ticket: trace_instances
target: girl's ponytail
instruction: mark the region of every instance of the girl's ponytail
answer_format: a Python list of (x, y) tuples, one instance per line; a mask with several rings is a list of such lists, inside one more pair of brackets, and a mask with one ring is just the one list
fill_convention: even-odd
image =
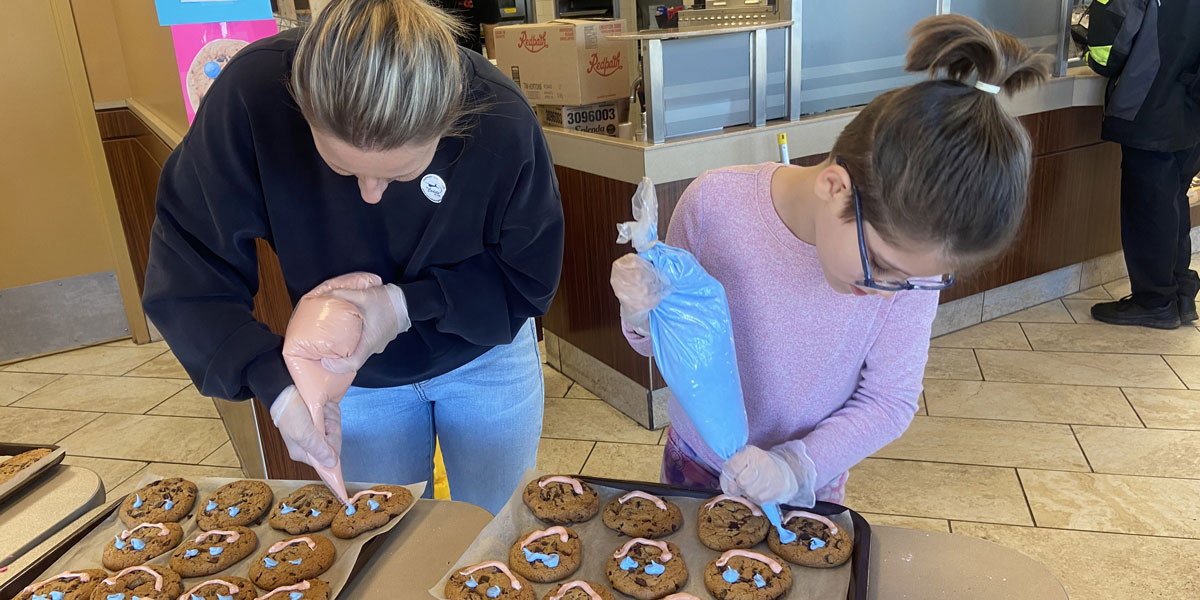
[(1011, 94), (1039, 83), (1049, 76), (1049, 57), (1035, 53), (1011, 35), (989, 29), (971, 18), (959, 15), (947, 15), (923, 20), (916, 25), (910, 34), (912, 43), (907, 55), (906, 70), (916, 72), (929, 71), (964, 83), (974, 76), (977, 81), (997, 86)]

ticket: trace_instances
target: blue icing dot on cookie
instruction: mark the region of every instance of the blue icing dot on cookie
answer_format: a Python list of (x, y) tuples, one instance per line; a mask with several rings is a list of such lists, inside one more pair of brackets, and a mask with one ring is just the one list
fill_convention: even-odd
[(816, 550), (825, 546), (827, 544), (822, 540), (818, 538), (811, 538), (809, 548), (811, 550)]
[(299, 565), (302, 563), (302, 559), (297, 559), (287, 561), (291, 564), (294, 565)]
[(209, 554), (213, 556), (215, 556), (219, 555), (223, 552), (223, 548), (219, 547), (210, 547), (209, 550)]
[(478, 584), (472, 575), (464, 584), (467, 588), (475, 589)]
[(320, 516), (321, 512), (315, 509), (310, 509), (312, 517), (313, 516)]
[(294, 507), (291, 507), (282, 502), (280, 512), (282, 514), (289, 514), (298, 510)]
[(221, 69), (219, 64), (214, 61), (207, 61), (204, 66), (204, 72), (207, 77), (211, 79), (215, 79), (219, 74)]
[(218, 600), (233, 600), (233, 596), (229, 595), (224, 595), (218, 594), (217, 597)]
[(498, 586), (493, 586), (488, 588), (486, 592), (487, 597), (492, 598), (496, 598), (500, 596), (501, 590)]
[(662, 575), (665, 571), (665, 567), (652, 560), (650, 564), (645, 567), (645, 573), (652, 575)]
[(356, 512), (355, 506), (351, 505), (347, 505), (345, 512), (346, 516), (354, 515)]
[(116, 593), (114, 594), (110, 594), (106, 596), (106, 600), (124, 600), (125, 597), (123, 593)]
[(235, 517), (240, 511), (241, 510), (237, 507), (231, 507), (228, 509), (228, 513), (230, 517)]
[(204, 598), (200, 597), (195, 594), (191, 594), (190, 600), (205, 600)]
[(120, 550), (124, 548), (127, 544), (121, 540), (119, 536), (114, 537), (114, 545), (115, 549)]
[(199, 554), (199, 550), (194, 548), (188, 550), (184, 553), (184, 557), (187, 558), (195, 557)]
[(135, 551), (142, 551), (145, 547), (145, 543), (142, 539), (133, 538), (130, 542)]
[(135, 494), (135, 501), (132, 505), (133, 508), (140, 508), (143, 504), (143, 502), (139, 495)]
[(785, 529), (781, 529), (779, 532), (780, 539), (782, 543), (787, 544), (794, 543), (797, 539), (797, 534), (789, 530)]
[(267, 557), (263, 559), (264, 561), (264, 565), (268, 568), (274, 567), (278, 565), (278, 562), (268, 557)]
[(210, 512), (218, 508), (218, 503), (214, 500), (209, 500), (205, 507), (205, 512)]
[(761, 575), (756, 573), (753, 578), (753, 581), (758, 589), (766, 586), (765, 581)]
[(374, 511), (378, 509), (380, 504), (376, 501), (372, 500), (368, 500), (368, 504), (370, 508), (370, 510)]
[(31, 596), (31, 600), (48, 600), (47, 596), (43, 596), (38, 594), (34, 594)]
[(724, 581), (731, 584), (737, 582), (739, 577), (737, 571), (731, 567), (727, 567), (725, 571), (721, 574)]
[(619, 565), (622, 570), (628, 571), (634, 569), (638, 566), (636, 561), (630, 557), (626, 555), (622, 560)]
[(166, 510), (171, 510), (174, 506), (175, 504), (172, 500), (168, 499), (164, 501), (163, 509)]
[(63, 600), (65, 595), (62, 591), (50, 591), (50, 600)]
[(296, 592), (294, 591), (289, 594), (289, 599), (292, 600), (299, 600), (304, 597), (302, 592)]

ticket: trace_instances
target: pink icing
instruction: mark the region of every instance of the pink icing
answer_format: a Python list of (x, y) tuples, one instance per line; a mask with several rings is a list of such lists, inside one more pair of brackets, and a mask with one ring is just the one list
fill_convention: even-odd
[(578, 480), (570, 477), (562, 476), (551, 476), (539, 481), (538, 486), (541, 488), (545, 488), (547, 484), (555, 482), (569, 484), (576, 494), (583, 494), (582, 483)]
[(720, 567), (725, 566), (732, 557), (738, 556), (761, 562), (769, 566), (773, 573), (778, 574), (782, 571), (782, 565), (773, 559), (765, 555), (755, 552), (739, 549), (726, 551), (717, 561), (715, 566)]
[(150, 574), (154, 577), (155, 582), (154, 591), (162, 591), (162, 586), (163, 580), (161, 575), (152, 569), (146, 566), (134, 566), (122, 570), (111, 577), (107, 578), (101, 582), (105, 585), (111, 585), (115, 584), (117, 579), (135, 571), (144, 571)]
[(660, 510), (667, 510), (667, 507), (664, 501), (659, 497), (640, 491), (633, 491), (621, 496), (617, 501), (622, 504), (635, 497), (652, 501)]
[(160, 523), (143, 523), (138, 525), (131, 530), (123, 530), (120, 535), (121, 540), (127, 540), (136, 531), (143, 528), (158, 528), (160, 531), (157, 536), (164, 536), (169, 535), (169, 529)]
[(368, 489), (359, 492), (350, 497), (349, 504), (353, 504), (361, 497), (365, 495), (381, 495), (388, 499), (390, 499), (393, 494), (391, 492), (383, 491), (377, 491)]
[(804, 511), (789, 511), (784, 517), (782, 522), (785, 524), (795, 517), (802, 517), (811, 519), (825, 524), (830, 530), (831, 534), (835, 535), (839, 532), (837, 525), (829, 519), (823, 516)]
[(298, 537), (295, 538), (278, 542), (269, 547), (268, 552), (271, 553), (276, 553), (291, 545), (301, 543), (305, 543), (311, 550), (315, 550), (315, 542), (308, 537)]
[(511, 573), (506, 565), (497, 561), (488, 561), (476, 565), (458, 573), (467, 576), (481, 569), (490, 567), (495, 568), (503, 573), (510, 579), (511, 587), (517, 590), (522, 589), (520, 581)]
[(555, 526), (544, 530), (538, 531), (534, 531), (521, 541), (520, 547), (524, 547), (535, 540), (554, 535), (558, 535), (561, 541), (565, 543), (569, 540), (569, 534), (565, 528), (561, 526)]
[(662, 551), (660, 557), (663, 563), (668, 562), (673, 556), (666, 543), (661, 541), (642, 538), (634, 538), (625, 543), (612, 557), (618, 559), (627, 555), (631, 548), (637, 544), (653, 546), (658, 548)]
[[(308, 590), (310, 588), (310, 584), (308, 581), (304, 581), (290, 586), (281, 587), (277, 588), (258, 598), (255, 600), (265, 600), (278, 593), (283, 592), (288, 592)], [(182, 596), (179, 600), (185, 600)]]
[(753, 516), (764, 516), (760, 509), (744, 498), (723, 494), (722, 494), (714, 498), (704, 505), (706, 509), (712, 507), (719, 502), (729, 500), (741, 504), (749, 508)]
[(219, 579), (214, 579), (205, 581), (184, 592), (179, 598), (179, 600), (189, 600), (191, 595), (196, 591), (205, 586), (212, 584), (217, 584), (226, 586), (230, 594), (237, 594), (239, 591), (239, 587), (227, 581)]
[(23, 589), (23, 593), (30, 593), (49, 583), (60, 580), (71, 579), (79, 579), (82, 583), (86, 583), (90, 581), (90, 577), (87, 573), (79, 572), (65, 572), (56, 576), (30, 585)]
[(210, 536), (224, 536), (228, 538), (228, 543), (234, 543), (239, 539), (240, 535), (239, 533), (233, 531), (217, 530), (211, 530), (213, 531), (204, 532), (195, 539), (195, 543), (199, 543)]
[(555, 595), (550, 596), (548, 600), (561, 600), (570, 589), (579, 589), (587, 593), (592, 600), (602, 600), (602, 598), (586, 581), (576, 580), (562, 585), (558, 589)]
[(677, 593), (665, 597), (660, 600), (700, 600), (699, 598), (693, 595), (686, 593)]

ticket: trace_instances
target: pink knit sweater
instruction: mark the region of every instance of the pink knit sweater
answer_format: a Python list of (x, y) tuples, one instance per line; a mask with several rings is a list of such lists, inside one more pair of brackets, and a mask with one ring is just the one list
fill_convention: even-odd
[[(777, 215), (771, 199), (771, 179), (780, 163), (720, 169), (703, 174), (687, 188), (674, 211), (666, 243), (692, 251), (706, 270), (724, 285), (729, 303), (748, 420), (750, 444), (767, 449), (802, 439), (817, 471), (817, 487), (835, 483), (851, 467), (904, 433), (917, 409), (938, 292), (904, 291), (889, 298), (876, 295), (858, 297), (834, 293), (824, 280), (815, 247), (796, 238)], [(720, 471), (721, 460), (701, 439), (674, 397), (667, 405), (673, 429), (714, 471)], [(624, 327), (627, 339), (640, 354), (652, 356), (651, 340)]]

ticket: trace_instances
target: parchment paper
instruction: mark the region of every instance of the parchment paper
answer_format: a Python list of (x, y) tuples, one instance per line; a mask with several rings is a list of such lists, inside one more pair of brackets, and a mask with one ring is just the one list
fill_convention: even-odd
[[(506, 505), (483, 530), (455, 564), (428, 593), (435, 598), (446, 600), (443, 593), (447, 580), (456, 570), (490, 560), (507, 563), (510, 547), (518, 538), (535, 529), (544, 529), (551, 526), (536, 519), (523, 502), (522, 493), (528, 482), (545, 474), (529, 470)], [(703, 571), (710, 561), (722, 555), (699, 542), (696, 526), (698, 510), (709, 499), (664, 495), (663, 498), (679, 505), (685, 522), (678, 532), (660, 539), (672, 542), (679, 547), (688, 570), (688, 580), (682, 591), (703, 598), (711, 598), (703, 583)], [(606, 572), (608, 558), (629, 538), (607, 528), (598, 515), (587, 522), (569, 526), (580, 536), (584, 548), (581, 567), (564, 581), (583, 579), (599, 582), (611, 588)], [(835, 569), (815, 569), (790, 564), (793, 576), (793, 587), (786, 597), (790, 600), (840, 600), (847, 597), (851, 573), (849, 561)], [(588, 483), (598, 494), (601, 510), (610, 500), (628, 491)], [(828, 517), (854, 537), (854, 528), (848, 512)], [(540, 599), (562, 582), (547, 584), (532, 583), (536, 598)], [(752, 549), (773, 556), (765, 541)], [(613, 589), (614, 597), (625, 598), (623, 594)]]
[[(6, 497), (13, 491), (29, 482), (33, 473), (38, 472), (45, 465), (60, 459), (65, 453), (65, 448), (60, 447), (26, 467), (20, 471), (10, 479), (0, 484), (0, 498)], [(0, 463), (16, 455), (0, 454)]]
[[(65, 571), (89, 568), (102, 569), (101, 560), (104, 547), (126, 527), (115, 509), (111, 515), (37, 578), (37, 582)], [(383, 527), (361, 534), (355, 538), (346, 540), (335, 537), (329, 528), (316, 533), (331, 539), (337, 551), (335, 563), (318, 578), (329, 583), (332, 590), (332, 598), (336, 598), (345, 584), (364, 544), (374, 537), (390, 531), (411, 510), (411, 506), (402, 514), (393, 518)], [(249, 579), (249, 571), (252, 561), (274, 543), (295, 536), (271, 528), (267, 522), (270, 510), (257, 523), (248, 525), (258, 536), (258, 546), (250, 555), (217, 574), (183, 579), (183, 592), (205, 580), (230, 575)], [(206, 497), (221, 486), (240, 479), (208, 477), (188, 477), (199, 489), (191, 515), (180, 522), (184, 533), (183, 540), (194, 539), (202, 531), (193, 516)], [(273, 504), (302, 486), (319, 482), (294, 480), (263, 480), (274, 492)], [(415, 502), (420, 501), (426, 482), (404, 486), (413, 494)], [(174, 550), (151, 560), (146, 564), (166, 566)], [(151, 482), (172, 476), (148, 474), (138, 483), (138, 489)], [(373, 487), (363, 483), (347, 483), (348, 493), (352, 495), (358, 491)]]

